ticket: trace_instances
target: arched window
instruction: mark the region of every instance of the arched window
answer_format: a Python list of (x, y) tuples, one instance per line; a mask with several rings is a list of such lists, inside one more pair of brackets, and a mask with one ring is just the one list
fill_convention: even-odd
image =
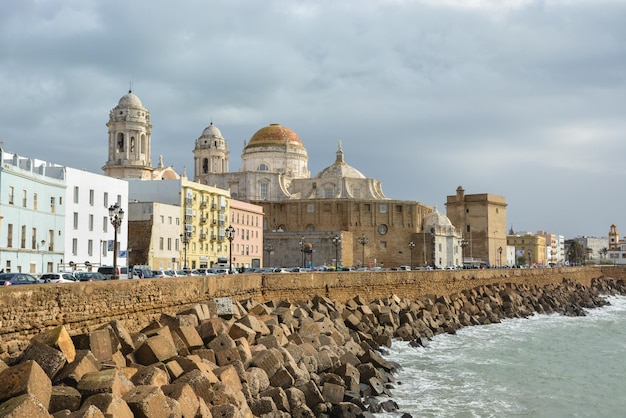
[(124, 134), (122, 133), (118, 133), (117, 138), (117, 148), (118, 152), (122, 152), (124, 149)]
[(264, 163), (261, 163), (258, 167), (258, 171), (269, 171), (269, 167)]
[(207, 158), (204, 158), (202, 161), (202, 172), (203, 174), (207, 174), (209, 170), (209, 163)]
[(331, 198), (335, 197), (335, 190), (334, 186), (330, 186), (330, 185), (324, 187), (324, 198)]

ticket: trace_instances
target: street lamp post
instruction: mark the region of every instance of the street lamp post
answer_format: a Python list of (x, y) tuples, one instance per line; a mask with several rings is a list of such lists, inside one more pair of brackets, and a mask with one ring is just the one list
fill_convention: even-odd
[(338, 235), (332, 239), (332, 240), (335, 246), (335, 271), (338, 271), (339, 249), (339, 245), (340, 246), (342, 241), (340, 236)]
[(501, 261), (502, 251), (503, 253), (503, 249), (501, 246), (498, 248), (499, 260), (499, 267), (502, 267)]
[(183, 256), (184, 254), (183, 261), (183, 270), (187, 270), (187, 247), (188, 249), (189, 238), (186, 231), (185, 230), (184, 234), (180, 234), (180, 238), (182, 243), (183, 243)]
[(463, 238), (463, 239), (460, 240), (460, 244), (462, 249), (462, 263), (464, 266), (465, 262), (465, 258), (464, 254), (465, 248), (469, 245), (469, 241)]
[(413, 268), (413, 251), (415, 246), (415, 242), (414, 241), (410, 241), (408, 244), (408, 245), (410, 249), (410, 265), (411, 271)]
[(112, 275), (111, 279), (115, 280), (119, 279), (118, 268), (117, 270), (118, 240), (118, 230), (121, 224), (124, 217), (124, 212), (122, 208), (116, 203), (108, 208), (109, 214), (109, 218), (111, 223), (114, 228), (114, 238), (113, 259), (113, 263), (114, 271)]
[(235, 235), (235, 229), (232, 225), (228, 225), (230, 226), (226, 229), (226, 236), (229, 242), (229, 272), (231, 274), (233, 274), (232, 259), (232, 245)]
[(42, 273), (46, 273), (44, 263), (44, 254), (46, 241), (45, 240), (41, 240), (39, 250), (40, 248), (41, 253), (42, 263), (42, 270), (41, 268)]
[(301, 262), (300, 266), (303, 267), (304, 267), (304, 245), (305, 243), (304, 238), (305, 240), (304, 236), (301, 236), (301, 238), (299, 242), (301, 254)]
[(268, 260), (266, 266), (267, 267), (271, 267), (271, 254), (274, 249), (273, 245), (271, 244), (269, 244), (265, 246), (265, 251), (267, 252), (268, 256)]
[(365, 264), (365, 246), (368, 242), (368, 238), (363, 234), (362, 235), (358, 240), (359, 242), (362, 246), (362, 257), (361, 266), (364, 266)]

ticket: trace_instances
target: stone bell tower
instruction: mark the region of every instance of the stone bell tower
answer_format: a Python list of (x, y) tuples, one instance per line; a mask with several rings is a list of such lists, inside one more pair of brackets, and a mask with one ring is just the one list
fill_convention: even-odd
[(108, 124), (108, 160), (102, 168), (105, 175), (120, 179), (130, 178), (151, 179), (153, 170), (151, 159), (151, 131), (150, 114), (148, 110), (144, 108), (139, 98), (129, 90), (128, 94), (123, 96), (116, 107), (111, 110)]

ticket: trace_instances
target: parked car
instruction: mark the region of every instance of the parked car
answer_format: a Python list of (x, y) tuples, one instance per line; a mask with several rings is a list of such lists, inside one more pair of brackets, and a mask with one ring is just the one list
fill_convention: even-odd
[(53, 283), (57, 284), (62, 283), (76, 283), (80, 281), (71, 273), (67, 272), (61, 273), (44, 273), (38, 278), (46, 283)]
[[(115, 267), (111, 266), (101, 266), (98, 268), (98, 272), (104, 275), (107, 279), (111, 279), (113, 276), (115, 271)], [(129, 279), (129, 274), (128, 267), (122, 266), (117, 266), (117, 276), (121, 279)]]
[(165, 270), (152, 270), (154, 278), (165, 278), (170, 277), (169, 275), (168, 273), (167, 275)]
[(85, 281), (97, 281), (108, 280), (107, 277), (102, 274), (98, 272), (78, 272), (74, 275), (78, 280), (82, 282)]
[(0, 273), (0, 286), (20, 285), (29, 284), (41, 284), (45, 282), (29, 274), (26, 273), (12, 272), (9, 273)]
[(140, 279), (147, 278), (154, 278), (155, 276), (151, 268), (147, 266), (134, 266), (132, 272), (133, 277), (136, 277)]

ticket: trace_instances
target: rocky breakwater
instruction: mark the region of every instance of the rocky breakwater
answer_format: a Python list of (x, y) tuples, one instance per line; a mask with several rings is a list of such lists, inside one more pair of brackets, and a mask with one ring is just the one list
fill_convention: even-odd
[(412, 301), (394, 296), (366, 302), (357, 296), (343, 303), (320, 297), (301, 302), (279, 301), (260, 303), (250, 300), (235, 302), (225, 311), (213, 301), (197, 304), (174, 315), (164, 315), (133, 334), (117, 320), (86, 333), (70, 336), (63, 326), (42, 333), (33, 338), (20, 357), (0, 362), (0, 417), (268, 417), (367, 417), (381, 410), (397, 409), (392, 399), (372, 402), (373, 396), (390, 396), (394, 384), (393, 371), (396, 365), (386, 361), (381, 353), (396, 337), (423, 346), (435, 333), (452, 333), (464, 326), (497, 322), (503, 318), (528, 316), (535, 312), (583, 315), (584, 309), (605, 305), (603, 294), (626, 294), (624, 281), (600, 278), (589, 288), (564, 280), (562, 284), (542, 287), (507, 284), (482, 286), (450, 296), (431, 296)]

